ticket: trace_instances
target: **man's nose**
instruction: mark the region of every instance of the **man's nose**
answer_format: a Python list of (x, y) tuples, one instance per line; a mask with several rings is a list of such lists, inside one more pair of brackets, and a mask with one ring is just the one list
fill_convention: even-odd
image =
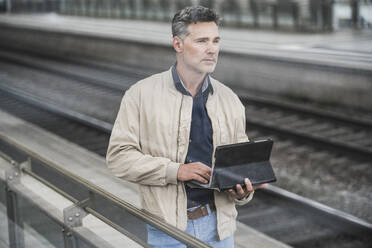
[(211, 53), (213, 54), (217, 52), (218, 52), (219, 48), (219, 44), (218, 43), (210, 42), (209, 41), (207, 49), (207, 53)]

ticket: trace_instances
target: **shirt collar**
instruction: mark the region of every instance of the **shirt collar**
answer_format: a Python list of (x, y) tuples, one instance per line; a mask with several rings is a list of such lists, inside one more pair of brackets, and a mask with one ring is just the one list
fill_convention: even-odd
[[(186, 95), (191, 95), (187, 90), (184, 84), (179, 76), (177, 71), (176, 68), (176, 63), (173, 67), (172, 65), (172, 75), (175, 86), (177, 90)], [(207, 74), (205, 78), (201, 89), (202, 91), (202, 93), (209, 93), (213, 94), (213, 88), (211, 83), (209, 74)]]

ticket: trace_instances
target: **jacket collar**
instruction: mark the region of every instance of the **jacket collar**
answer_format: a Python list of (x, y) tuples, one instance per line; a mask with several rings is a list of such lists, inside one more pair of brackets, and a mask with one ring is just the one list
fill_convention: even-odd
[[(174, 87), (180, 92), (185, 95), (189, 95), (191, 94), (187, 91), (185, 86), (178, 74), (176, 68), (176, 64), (170, 68), (170, 69), (172, 76), (173, 81), (174, 83)], [(213, 86), (212, 86), (209, 73), (207, 74), (202, 86), (202, 90), (203, 94), (206, 90), (209, 93), (213, 94), (214, 92)]]

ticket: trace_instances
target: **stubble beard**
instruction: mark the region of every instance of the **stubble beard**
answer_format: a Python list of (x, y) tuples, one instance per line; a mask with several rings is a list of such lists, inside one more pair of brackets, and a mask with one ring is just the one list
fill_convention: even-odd
[(218, 59), (216, 58), (214, 63), (212, 64), (209, 63), (205, 64), (202, 60), (198, 63), (200, 64), (191, 63), (186, 60), (183, 59), (183, 64), (191, 70), (199, 74), (208, 74), (213, 73), (217, 64)]
[(205, 73), (210, 74), (208, 73), (213, 73), (216, 67), (217, 63), (217, 59), (215, 59), (215, 62), (211, 63), (204, 64), (204, 63), (202, 60), (201, 62), (197, 69), (200, 73)]

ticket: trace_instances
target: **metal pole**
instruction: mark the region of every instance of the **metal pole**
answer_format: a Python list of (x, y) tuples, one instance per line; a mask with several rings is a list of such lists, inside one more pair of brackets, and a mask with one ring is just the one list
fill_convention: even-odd
[[(77, 248), (79, 247), (79, 243), (77, 238), (73, 235), (72, 236), (72, 231), (69, 229), (73, 229), (75, 227), (81, 227), (83, 218), (88, 214), (78, 205), (79, 203), (68, 207), (63, 210), (64, 222), (64, 223), (66, 227), (62, 229), (64, 240), (64, 244), (65, 248)], [(86, 200), (81, 204), (86, 203), (87, 205), (88, 200)]]
[(24, 243), (23, 222), (20, 213), (19, 205), (18, 201), (17, 196), (13, 191), (6, 187), (6, 191), (7, 213), (8, 221), (9, 243), (9, 247), (12, 248), (21, 248), (25, 247)]
[(71, 231), (67, 228), (63, 228), (62, 230), (64, 241), (64, 247), (67, 248), (77, 248), (79, 247), (77, 239), (72, 235)]
[(10, 190), (10, 185), (15, 184), (20, 182), (20, 171), (13, 168), (6, 171), (6, 188), (5, 186), (6, 194), (6, 199), (7, 211), (8, 223), (9, 245), (10, 248), (25, 248), (24, 238), (23, 225), (23, 221), (21, 211), (16, 193)]

